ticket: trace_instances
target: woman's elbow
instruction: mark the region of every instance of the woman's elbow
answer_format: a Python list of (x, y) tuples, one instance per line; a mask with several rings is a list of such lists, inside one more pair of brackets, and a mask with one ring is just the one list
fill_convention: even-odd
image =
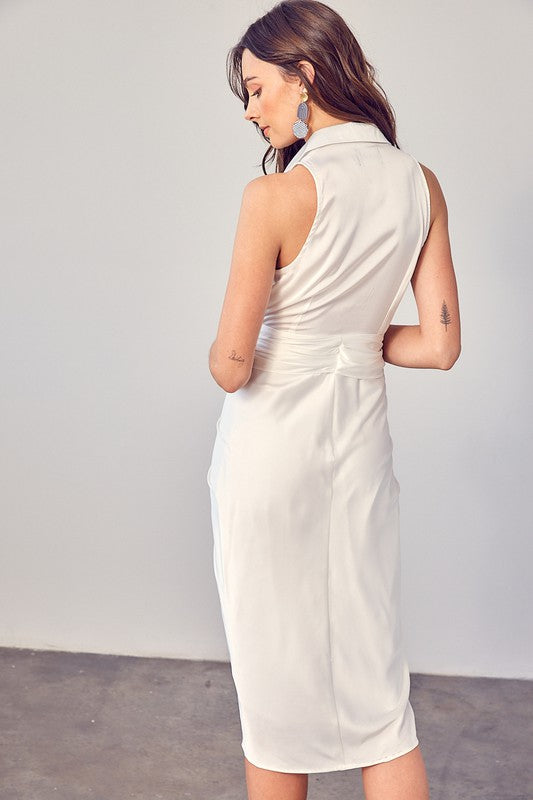
[(443, 351), (439, 357), (439, 369), (447, 371), (451, 369), (458, 359), (461, 353), (461, 344), (456, 349)]
[(218, 367), (210, 361), (209, 364), (209, 368), (212, 376), (216, 383), (227, 393), (233, 393), (247, 383), (249, 379), (249, 374), (244, 380), (242, 374), (243, 373), (237, 374), (231, 370), (227, 370), (222, 371), (216, 368)]
[(244, 381), (241, 379), (228, 379), (226, 376), (222, 379), (213, 376), (218, 385), (227, 393), (233, 393), (244, 386), (248, 382), (248, 378)]
[(226, 378), (223, 380), (219, 380), (215, 379), (220, 387), (227, 393), (233, 393), (244, 386), (247, 381), (241, 382), (243, 381), (229, 380)]

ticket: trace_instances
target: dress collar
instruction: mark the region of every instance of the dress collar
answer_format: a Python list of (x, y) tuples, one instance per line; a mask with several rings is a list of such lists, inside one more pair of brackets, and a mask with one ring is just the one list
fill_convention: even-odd
[(389, 141), (381, 131), (376, 124), (368, 122), (348, 121), (341, 123), (337, 123), (323, 127), (313, 132), (309, 138), (293, 157), (284, 170), (286, 171), (296, 163), (303, 155), (311, 150), (330, 144), (361, 141), (386, 143), (390, 145)]

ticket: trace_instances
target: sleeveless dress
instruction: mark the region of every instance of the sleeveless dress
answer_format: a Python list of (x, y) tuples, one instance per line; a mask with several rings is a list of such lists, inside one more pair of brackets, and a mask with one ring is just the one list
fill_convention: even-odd
[(284, 170), (303, 164), (313, 176), (317, 192), (317, 212), (306, 241), (293, 263), (276, 270), (248, 384), (224, 398), (207, 475), (213, 533), (213, 564), (240, 715), (243, 754), (254, 766), (282, 772), (309, 773), (344, 770), (388, 761), (413, 749), (418, 743), (413, 710), (409, 701), (410, 677), (402, 642), (400, 611), (399, 488), (393, 469), (382, 345), (383, 336), (408, 285), (429, 230), (430, 198), (423, 170), (413, 156), (392, 146), (374, 123), (346, 122), (315, 130)]

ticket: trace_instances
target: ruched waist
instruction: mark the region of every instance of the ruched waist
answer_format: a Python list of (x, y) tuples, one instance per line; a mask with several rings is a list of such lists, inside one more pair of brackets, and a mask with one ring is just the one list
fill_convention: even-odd
[(382, 353), (383, 334), (364, 333), (320, 334), (298, 331), (287, 331), (274, 328), (263, 323), (256, 344), (253, 368), (263, 371), (294, 373), (318, 373), (331, 372), (357, 378), (377, 378), (383, 376), (384, 364)]

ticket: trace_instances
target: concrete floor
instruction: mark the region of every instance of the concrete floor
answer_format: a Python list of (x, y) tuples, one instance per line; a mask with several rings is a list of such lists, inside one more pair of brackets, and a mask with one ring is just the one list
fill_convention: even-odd
[[(0, 800), (127, 800), (132, 797), (147, 800), (247, 800), (237, 702), (229, 664), (221, 662), (207, 662), (0, 648)], [(430, 780), (432, 800), (533, 800), (533, 681), (451, 677), (412, 674), (411, 700), (417, 720), (417, 729)], [(362, 800), (360, 769), (309, 775), (309, 800)]]

